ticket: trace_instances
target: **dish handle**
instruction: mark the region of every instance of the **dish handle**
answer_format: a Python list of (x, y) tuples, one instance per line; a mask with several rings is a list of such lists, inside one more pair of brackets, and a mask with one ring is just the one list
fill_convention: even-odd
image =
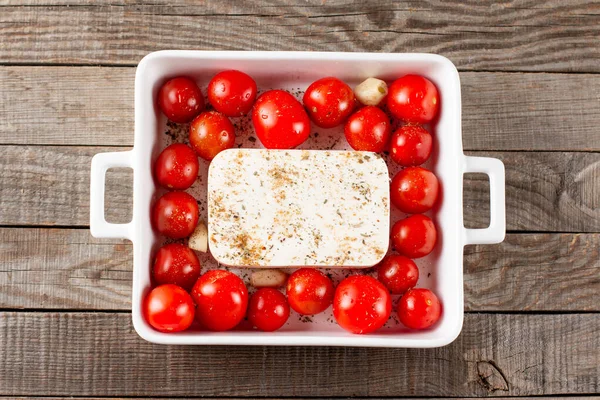
[(464, 228), (465, 244), (490, 244), (499, 243), (504, 240), (506, 231), (505, 200), (505, 173), (504, 164), (500, 160), (495, 158), (481, 157), (465, 156), (464, 173), (483, 173), (489, 176), (490, 194), (490, 223), (487, 228), (479, 229), (470, 229)]
[(90, 184), (90, 230), (93, 237), (100, 238), (106, 238), (127, 239), (131, 240), (132, 234), (133, 221), (121, 224), (108, 223), (105, 219), (104, 213), (105, 201), (105, 177), (107, 169), (120, 167), (133, 168), (133, 151), (125, 151), (121, 152), (99, 153), (92, 158)]

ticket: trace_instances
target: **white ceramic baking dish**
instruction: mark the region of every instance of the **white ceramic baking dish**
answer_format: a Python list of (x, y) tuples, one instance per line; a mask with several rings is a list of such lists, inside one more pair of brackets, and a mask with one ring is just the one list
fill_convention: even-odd
[[(463, 320), (463, 247), (468, 244), (488, 244), (502, 241), (505, 234), (504, 166), (498, 159), (464, 156), (462, 149), (461, 126), (461, 100), (459, 76), (455, 66), (445, 57), (429, 54), (381, 54), (359, 53), (187, 51), (160, 51), (148, 55), (138, 65), (135, 82), (135, 143), (132, 151), (98, 154), (93, 158), (91, 167), (90, 228), (93, 236), (101, 238), (123, 238), (133, 241), (134, 259), (132, 304), (133, 325), (141, 337), (152, 342), (168, 344), (269, 345), (310, 345), (408, 347), (425, 348), (443, 346), (453, 341), (461, 331)], [(142, 299), (151, 287), (150, 267), (154, 251), (162, 242), (152, 231), (149, 216), (152, 202), (160, 192), (155, 186), (151, 172), (154, 159), (165, 145), (166, 122), (156, 106), (156, 95), (161, 84), (168, 78), (179, 75), (193, 75), (204, 88), (214, 73), (227, 69), (239, 69), (253, 76), (261, 89), (280, 88), (303, 90), (314, 80), (327, 76), (336, 76), (353, 86), (365, 78), (373, 76), (389, 81), (408, 73), (422, 74), (432, 80), (440, 90), (441, 112), (435, 127), (434, 153), (428, 167), (432, 169), (440, 180), (443, 194), (436, 208), (431, 214), (438, 228), (439, 241), (434, 252), (424, 259), (416, 260), (422, 273), (418, 286), (432, 288), (444, 304), (442, 319), (431, 329), (423, 331), (409, 331), (392, 319), (385, 329), (371, 335), (355, 335), (345, 332), (332, 321), (330, 312), (309, 320), (293, 315), (287, 325), (277, 332), (267, 333), (246, 329), (218, 333), (195, 330), (174, 334), (156, 332), (146, 323), (141, 312)], [(125, 167), (133, 169), (133, 216), (131, 222), (123, 224), (107, 223), (104, 217), (105, 175), (108, 168)], [(490, 178), (491, 204), (490, 226), (484, 229), (465, 229), (463, 223), (463, 173), (486, 173)], [(340, 131), (320, 130), (321, 141), (341, 135)], [(204, 270), (216, 266), (207, 255), (201, 259)], [(336, 140), (329, 148), (346, 149), (345, 140)], [(242, 146), (258, 144), (255, 140), (248, 142), (247, 132), (240, 140)], [(403, 216), (392, 209), (392, 223)], [(196, 196), (204, 196), (196, 186)], [(321, 142), (313, 141), (312, 145), (318, 147)], [(391, 166), (390, 177), (395, 172)], [(302, 148), (311, 148), (309, 143)]]

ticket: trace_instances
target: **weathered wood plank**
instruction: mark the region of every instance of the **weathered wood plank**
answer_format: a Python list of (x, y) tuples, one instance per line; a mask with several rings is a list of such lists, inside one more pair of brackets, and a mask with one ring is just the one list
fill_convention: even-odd
[[(129, 241), (93, 239), (87, 230), (59, 229), (3, 228), (0, 232), (0, 258), (3, 262), (0, 271), (0, 308), (99, 310), (129, 310), (132, 273), (132, 249)], [(465, 249), (465, 310), (470, 311), (600, 311), (597, 295), (600, 291), (600, 234), (509, 234), (504, 242), (498, 245), (470, 246)]]
[[(554, 396), (541, 396), (531, 397), (523, 396), (519, 399), (528, 400), (538, 399), (549, 400), (598, 400), (600, 397), (592, 396), (583, 396), (579, 397), (573, 396), (562, 396), (558, 397)], [(18, 400), (67, 400), (65, 399), (73, 400), (73, 397), (31, 397), (18, 397), (13, 399)], [(367, 398), (363, 397), (353, 397), (353, 399), (358, 400), (370, 399), (373, 400), (393, 400), (399, 398), (406, 400), (411, 400), (422, 399), (424, 398), (398, 397), (389, 397), (383, 398), (371, 397)], [(99, 400), (103, 399), (116, 400), (121, 400), (141, 398), (141, 397), (129, 397), (125, 398), (115, 397), (104, 397), (100, 398), (96, 397), (78, 397), (78, 399), (87, 400)], [(189, 400), (230, 400), (241, 399), (239, 398), (229, 398), (217, 397), (213, 398), (209, 397), (188, 397), (182, 397)], [(243, 397), (243, 399), (252, 400), (276, 400), (276, 398), (271, 398)], [(501, 400), (510, 400), (515, 398), (509, 397), (494, 397), (494, 399)], [(332, 400), (337, 399), (334, 397), (318, 397), (318, 399), (326, 400), (328, 399)], [(477, 398), (462, 398), (458, 397), (453, 399), (460, 400), (475, 399)], [(143, 399), (150, 400), (158, 400), (158, 398), (143, 397)], [(303, 400), (316, 399), (314, 398), (297, 398), (299, 400)], [(432, 400), (439, 399), (433, 397), (428, 398)], [(169, 396), (172, 398), (179, 398), (177, 397)], [(440, 399), (447, 399), (445, 398), (439, 398)]]
[(91, 309), (100, 310), (119, 309), (126, 310), (130, 308), (132, 269), (132, 247), (129, 241), (94, 239), (87, 229), (38, 229), (2, 228), (0, 232), (0, 258), (2, 262), (0, 268), (0, 308), (61, 309)]
[[(462, 72), (461, 76), (463, 91), (463, 143), (466, 150), (600, 150), (600, 76), (585, 74), (568, 75), (564, 74), (488, 73)], [(133, 145), (133, 82), (135, 70), (131, 68), (85, 67), (12, 67), (0, 67), (0, 114), (4, 116), (0, 124), (0, 144), (87, 145)]]
[[(0, 225), (41, 225), (52, 226), (56, 225), (89, 226), (89, 184), (91, 159), (95, 153), (114, 150), (110, 148), (86, 147), (54, 147), (2, 146), (0, 152)], [(107, 220), (114, 222), (127, 222), (131, 212), (132, 199), (131, 170), (119, 169), (112, 172), (111, 185), (107, 189)]]
[[(569, 232), (600, 232), (600, 153), (570, 153), (474, 152), (470, 154), (497, 157), (504, 161), (506, 169), (507, 226), (509, 230)], [(33, 146), (0, 146), (0, 225), (88, 226), (89, 222), (89, 172), (91, 157), (98, 152), (120, 150), (125, 148)], [(465, 224), (470, 227), (487, 225), (489, 218), (489, 190), (486, 182), (478, 175), (467, 175), (465, 182)], [(130, 219), (132, 198), (130, 171), (119, 169), (114, 172), (113, 184), (107, 189), (108, 219), (114, 222), (125, 222)]]
[(66, 67), (0, 67), (0, 114), (3, 118), (0, 122), (0, 143), (7, 144), (105, 145), (122, 145), (133, 144), (133, 83), (135, 68), (106, 68), (90, 67), (86, 68)]
[(600, 291), (600, 234), (508, 234), (504, 242), (497, 245), (467, 246), (465, 250), (464, 264), (465, 310), (470, 311), (600, 311), (597, 296)]
[[(396, 3), (384, 0), (370, 1), (316, 0), (300, 4), (287, 0), (277, 0), (264, 4), (215, 0), (199, 3), (185, 0), (174, 2), (88, 1), (84, 3), (68, 1), (21, 1), (17, 3), (4, 0), (0, 30), (0, 63), (77, 63), (134, 65), (149, 51), (168, 48), (180, 49), (310, 50), (335, 51), (431, 52), (446, 55), (463, 70), (559, 71), (599, 72), (600, 47), (596, 38), (600, 35), (600, 3), (593, 0), (562, 1), (558, 0), (534, 1), (525, 0), (500, 4), (491, 0), (466, 4), (461, 1)], [(40, 5), (23, 7), (19, 4)], [(64, 8), (58, 4), (72, 4)]]
[[(467, 152), (472, 155), (496, 157), (503, 161), (506, 169), (506, 214), (508, 230), (572, 232), (600, 232), (600, 153), (574, 153), (560, 152), (546, 153), (514, 152)], [(487, 176), (479, 174), (468, 174), (464, 184), (464, 193), (465, 227), (483, 227), (489, 225), (489, 192)]]
[(460, 74), (462, 87), (463, 119), (463, 145), (466, 150), (560, 150), (564, 151), (579, 150), (600, 150), (600, 76), (583, 74), (574, 75), (562, 74), (496, 73), (478, 73), (466, 72)]
[(0, 314), (0, 392), (5, 395), (148, 396), (310, 396), (430, 396), (490, 396), (553, 395), (573, 393), (598, 393), (600, 385), (600, 314), (532, 315), (471, 314), (466, 316), (463, 333), (452, 345), (437, 349), (396, 349), (281, 347), (202, 347), (153, 345), (143, 341), (134, 332), (128, 314), (102, 313), (49, 313), (7, 312)]

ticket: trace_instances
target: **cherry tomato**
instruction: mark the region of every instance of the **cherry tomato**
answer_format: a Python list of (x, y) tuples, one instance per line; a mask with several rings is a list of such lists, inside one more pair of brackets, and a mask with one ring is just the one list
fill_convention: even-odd
[(392, 180), (390, 194), (392, 203), (399, 209), (404, 212), (414, 214), (426, 212), (431, 209), (437, 200), (439, 187), (438, 181), (435, 175), (430, 171), (421, 167), (409, 167), (397, 173)]
[(389, 255), (377, 267), (378, 280), (383, 283), (392, 294), (403, 294), (408, 290), (416, 286), (419, 276), (419, 271), (417, 265), (410, 259), (406, 257), (398, 255)]
[(143, 304), (143, 313), (148, 323), (157, 330), (163, 332), (179, 332), (187, 329), (193, 323), (195, 311), (193, 301), (191, 297), (185, 290), (178, 286), (173, 284), (166, 284), (154, 288), (146, 297)]
[(212, 160), (219, 152), (234, 147), (235, 137), (234, 127), (229, 118), (218, 112), (214, 111), (209, 111), (201, 114), (193, 120), (190, 126), (189, 137), (190, 144), (198, 155), (202, 158), (208, 161)]
[(416, 289), (411, 289), (402, 296), (397, 307), (398, 316), (401, 323), (407, 327), (413, 329), (425, 329), (436, 323), (439, 319), (441, 315), (441, 305), (439, 300), (435, 294), (427, 289), (420, 288)]
[(193, 251), (188, 247), (182, 244), (176, 243), (172, 243), (164, 246), (159, 249), (156, 255), (153, 270), (154, 281), (158, 284), (175, 284), (189, 291), (199, 277), (201, 268), (199, 259)]
[(380, 328), (386, 323), (390, 316), (392, 307), (390, 294), (383, 284), (370, 276), (356, 275), (344, 279), (338, 286), (335, 293), (333, 312), (335, 319), (342, 328), (352, 333), (363, 334), (374, 332)]
[(437, 116), (440, 102), (437, 88), (430, 80), (418, 75), (406, 75), (393, 82), (389, 89), (387, 100), (387, 104), (388, 108), (394, 117), (413, 123), (426, 123), (430, 122)]
[(254, 106), (252, 113), (252, 120), (255, 132), (263, 145), (269, 149), (291, 149), (303, 143), (308, 137), (310, 133), (310, 121), (308, 116), (302, 105), (290, 94), (282, 90), (270, 90), (259, 96)]
[(350, 116), (345, 125), (344, 130), (345, 137), (352, 148), (358, 151), (367, 151), (380, 152), (384, 151), (389, 140), (391, 129), (391, 124), (386, 114), (380, 109), (374, 106), (367, 106), (360, 109)]
[(407, 125), (396, 130), (392, 136), (390, 147), (391, 153), (391, 157), (396, 163), (406, 167), (420, 165), (427, 161), (430, 156), (432, 148), (432, 136), (423, 127), (416, 125)]
[(218, 111), (229, 117), (238, 117), (247, 114), (252, 107), (256, 98), (257, 90), (256, 82), (248, 75), (240, 71), (234, 70), (229, 70), (218, 73), (214, 76), (209, 83), (208, 88), (208, 98), (211, 105)]
[(437, 239), (437, 231), (433, 222), (429, 217), (421, 214), (416, 214), (402, 220), (397, 221), (393, 226), (391, 231), (393, 247), (399, 252), (409, 258), (419, 258), (427, 255), (434, 249)]
[(192, 296), (197, 306), (196, 315), (198, 321), (206, 328), (213, 331), (225, 331), (233, 328), (240, 323), (246, 313), (248, 302), (248, 291), (243, 281), (237, 276), (229, 271), (221, 270), (211, 270), (200, 276), (192, 290)]
[(195, 181), (198, 175), (199, 165), (196, 153), (188, 146), (184, 144), (177, 143), (169, 146), (162, 151), (158, 157), (155, 164), (155, 177), (160, 185), (169, 189), (183, 190), (189, 188)]
[(334, 287), (331, 279), (321, 272), (315, 269), (307, 268), (303, 268), (292, 273), (287, 282), (286, 290), (290, 307), (301, 315), (312, 315), (320, 313), (327, 309), (332, 303), (334, 292)]
[(312, 121), (321, 128), (332, 128), (341, 124), (349, 117), (353, 110), (355, 103), (355, 97), (352, 89), (344, 82), (334, 77), (326, 77), (313, 82), (306, 91), (303, 97), (303, 103)]
[(186, 123), (190, 121), (204, 109), (204, 100), (201, 92), (194, 80), (187, 77), (176, 77), (166, 82), (160, 89), (158, 95), (158, 102), (160, 110), (172, 121), (178, 123)]
[(163, 195), (155, 204), (153, 208), (152, 215), (153, 226), (159, 233), (174, 239), (180, 239), (188, 236), (195, 230), (198, 220), (198, 206), (194, 197), (185, 192), (170, 192)]
[(248, 318), (251, 323), (259, 329), (263, 331), (270, 332), (274, 331), (282, 327), (288, 319), (290, 312), (290, 308), (284, 295), (278, 290), (271, 288), (261, 288), (251, 296), (248, 307)]

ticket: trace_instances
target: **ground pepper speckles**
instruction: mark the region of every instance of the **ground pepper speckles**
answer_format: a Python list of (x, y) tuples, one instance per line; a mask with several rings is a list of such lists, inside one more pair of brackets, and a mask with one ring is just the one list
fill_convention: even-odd
[[(213, 162), (209, 178), (209, 222), (213, 224), (212, 232), (219, 232), (211, 249), (220, 261), (232, 265), (278, 266), (293, 265), (354, 266), (374, 264), (387, 251), (389, 223), (388, 213), (380, 199), (388, 195), (388, 178), (377, 178), (388, 173), (384, 161), (375, 163), (379, 158), (371, 154), (350, 152), (293, 150), (283, 151), (231, 150)], [(250, 250), (246, 251), (240, 248), (249, 246)], [(249, 237), (255, 245), (250, 246)]]

